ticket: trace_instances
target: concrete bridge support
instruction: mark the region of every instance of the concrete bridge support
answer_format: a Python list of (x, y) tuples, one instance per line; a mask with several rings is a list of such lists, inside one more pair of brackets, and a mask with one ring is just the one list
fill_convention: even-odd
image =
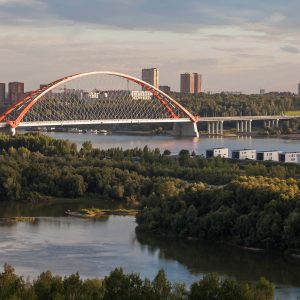
[(236, 121), (236, 127), (237, 133), (251, 133), (252, 131), (252, 120), (246, 120), (244, 121)]
[(249, 120), (248, 132), (251, 133), (252, 131), (252, 120)]
[(173, 128), (172, 135), (176, 136), (185, 137), (199, 137), (199, 134), (196, 122), (191, 122), (187, 123), (175, 123), (173, 124)]
[(222, 120), (220, 121), (216, 121), (218, 122), (213, 121), (211, 122), (207, 122), (207, 127), (209, 136), (210, 135), (223, 135), (224, 131), (224, 121)]

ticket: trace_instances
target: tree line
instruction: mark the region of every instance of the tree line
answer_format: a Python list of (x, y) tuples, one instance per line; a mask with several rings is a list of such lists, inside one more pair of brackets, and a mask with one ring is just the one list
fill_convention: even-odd
[(300, 165), (289, 166), (278, 163), (264, 163), (228, 160), (220, 158), (207, 159), (183, 149), (178, 155), (173, 155), (167, 150), (162, 153), (158, 149), (150, 150), (147, 146), (142, 149), (123, 150), (119, 148), (105, 150), (93, 149), (91, 142), (85, 142), (78, 151), (76, 145), (68, 141), (55, 139), (41, 134), (23, 134), (12, 138), (4, 135), (0, 135), (0, 201), (20, 201), (29, 200), (38, 201), (48, 196), (72, 198), (87, 196), (99, 196), (121, 201), (125, 203), (137, 205), (145, 197), (164, 189), (174, 187), (182, 189), (191, 184), (199, 181), (210, 185), (225, 185), (241, 176), (251, 176), (262, 175), (268, 177), (277, 177), (282, 179), (291, 178), (300, 178)]
[(279, 115), (284, 112), (292, 110), (300, 110), (300, 96), (290, 93), (269, 93), (262, 95), (254, 94), (250, 95), (240, 94), (229, 94), (225, 93), (209, 94), (204, 93), (198, 94), (172, 93), (172, 96), (176, 99), (190, 111), (196, 115), (207, 116), (228, 116), (251, 115)]
[(137, 216), (137, 230), (187, 238), (195, 238), (226, 242), (244, 247), (286, 251), (294, 254), (300, 252), (300, 200), (299, 181), (292, 179), (283, 179), (258, 176), (242, 176), (221, 187), (210, 187), (200, 182), (189, 185), (183, 189), (173, 188), (172, 193), (168, 192), (163, 193), (157, 192), (141, 202), (141, 209)]
[(183, 300), (194, 300), (198, 299), (209, 300), (271, 300), (274, 296), (274, 287), (268, 280), (261, 278), (257, 283), (239, 282), (233, 279), (223, 278), (214, 273), (205, 275), (202, 280), (194, 283), (188, 288), (185, 284), (179, 283), (171, 283), (167, 278), (164, 271), (160, 270), (153, 280), (143, 279), (137, 274), (127, 274), (120, 268), (112, 271), (109, 275), (102, 279), (82, 279), (78, 273), (63, 277), (54, 275), (49, 271), (43, 272), (33, 281), (25, 281), (23, 277), (16, 275), (15, 271), (12, 266), (6, 264), (2, 273), (0, 273), (0, 300), (74, 300)]

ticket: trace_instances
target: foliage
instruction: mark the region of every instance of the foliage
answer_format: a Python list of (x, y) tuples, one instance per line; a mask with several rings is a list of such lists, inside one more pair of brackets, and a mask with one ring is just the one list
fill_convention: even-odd
[(159, 197), (155, 195), (142, 201), (142, 207), (137, 216), (138, 230), (148, 231), (184, 237), (204, 238), (211, 240), (228, 240), (239, 245), (247, 247), (255, 247), (281, 250), (292, 249), (300, 249), (300, 229), (299, 225), (300, 215), (300, 200), (299, 183), (294, 179), (283, 179), (264, 177), (251, 177), (242, 176), (222, 187), (216, 188), (211, 188), (199, 183), (187, 186), (178, 196), (173, 194), (166, 198)]
[(63, 277), (54, 275), (49, 271), (44, 272), (39, 275), (36, 280), (24, 282), (23, 277), (16, 275), (14, 269), (8, 265), (4, 265), (4, 273), (0, 273), (0, 300), (80, 300), (171, 300), (216, 299), (233, 300), (237, 299), (248, 300), (273, 299), (274, 293), (274, 287), (270, 282), (263, 278), (256, 284), (242, 282), (241, 284), (235, 280), (229, 279), (222, 279), (216, 274), (208, 274), (201, 281), (193, 283), (189, 290), (184, 284), (169, 282), (163, 270), (160, 270), (153, 280), (143, 279), (137, 274), (125, 274), (122, 269), (116, 269), (103, 279), (81, 279), (78, 273)]

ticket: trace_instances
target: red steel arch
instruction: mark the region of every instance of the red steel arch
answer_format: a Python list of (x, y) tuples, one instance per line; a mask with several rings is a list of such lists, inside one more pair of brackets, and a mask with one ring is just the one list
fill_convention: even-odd
[[(35, 103), (48, 92), (65, 83), (77, 78), (93, 75), (101, 74), (106, 75), (110, 75), (124, 78), (135, 83), (139, 85), (148, 91), (152, 93), (157, 100), (162, 103), (168, 112), (171, 118), (176, 119), (181, 118), (177, 115), (169, 104), (168, 101), (187, 116), (192, 122), (197, 122), (198, 118), (193, 115), (185, 108), (170, 96), (146, 82), (139, 79), (126, 74), (108, 71), (95, 71), (91, 72), (81, 73), (61, 78), (31, 93), (21, 100), (13, 105), (5, 112), (0, 116), (0, 123), (11, 113), (17, 110), (21, 110), (18, 116), (13, 120), (6, 120), (7, 124), (12, 128), (17, 128), (20, 123), (26, 114)], [(166, 99), (169, 101), (164, 100)]]

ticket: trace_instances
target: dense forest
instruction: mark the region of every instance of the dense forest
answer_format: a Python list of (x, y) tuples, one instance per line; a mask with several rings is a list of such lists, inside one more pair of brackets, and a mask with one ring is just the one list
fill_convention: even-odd
[(176, 99), (194, 114), (202, 116), (227, 116), (250, 115), (279, 115), (286, 111), (295, 110), (300, 110), (300, 96), (297, 96), (291, 93), (269, 93), (262, 95), (255, 94), (251, 95), (240, 94), (228, 94), (224, 93), (214, 94), (208, 94), (204, 93), (198, 94), (172, 93), (172, 96)]
[(215, 241), (220, 240), (246, 247), (264, 248), (274, 250), (286, 250), (299, 252), (300, 248), (300, 201), (299, 182), (294, 179), (283, 179), (263, 177), (243, 176), (221, 187), (215, 188), (208, 188), (204, 183), (196, 183), (186, 187), (183, 191), (178, 189), (159, 197), (152, 195), (147, 199), (143, 199), (141, 210), (137, 216), (138, 230), (191, 238), (201, 238)]
[[(295, 111), (295, 114), (298, 115), (300, 110), (300, 96), (290, 93), (269, 93), (262, 95), (254, 94), (250, 95), (240, 94), (221, 93), (217, 94), (208, 94), (204, 93), (198, 94), (172, 93), (171, 95), (190, 111), (194, 114), (202, 117), (221, 116), (268, 115), (281, 115), (287, 112)], [(291, 121), (280, 122), (279, 127), (274, 129), (270, 128), (265, 128), (262, 130), (261, 124), (258, 128), (260, 134), (267, 135), (290, 134), (298, 131), (300, 127), (300, 119), (290, 120)], [(199, 123), (200, 130), (206, 130), (206, 126), (204, 126)], [(256, 122), (252, 125), (256, 127)]]
[(205, 275), (203, 279), (194, 283), (188, 288), (182, 283), (170, 283), (161, 269), (153, 280), (143, 279), (137, 274), (125, 274), (122, 269), (116, 269), (103, 279), (81, 279), (78, 273), (63, 277), (54, 275), (49, 271), (43, 272), (33, 281), (25, 281), (23, 277), (16, 275), (14, 269), (9, 265), (5, 265), (2, 273), (0, 273), (0, 300), (64, 300), (173, 300), (196, 300), (200, 299), (211, 300), (271, 300), (274, 296), (274, 286), (267, 280), (262, 278), (256, 284), (245, 282), (240, 283), (232, 279), (225, 279), (220, 277), (216, 274), (211, 274)]
[(228, 160), (219, 158), (207, 159), (194, 153), (190, 154), (187, 150), (183, 150), (177, 155), (170, 155), (170, 151), (166, 150), (162, 153), (157, 149), (152, 151), (148, 148), (127, 150), (117, 149), (101, 150), (92, 148), (91, 142), (85, 142), (79, 152), (74, 144), (68, 141), (53, 139), (47, 136), (38, 134), (24, 134), (12, 138), (4, 135), (0, 137), (0, 201), (42, 200), (45, 196), (74, 198), (84, 196), (100, 196), (137, 205), (141, 200), (154, 194), (159, 197), (165, 193), (178, 193), (187, 188), (191, 184), (199, 181), (211, 185), (220, 185), (227, 184), (243, 175), (255, 176), (260, 175), (268, 177), (277, 177), (282, 179), (291, 178), (300, 178), (300, 166), (275, 163), (264, 163)]

